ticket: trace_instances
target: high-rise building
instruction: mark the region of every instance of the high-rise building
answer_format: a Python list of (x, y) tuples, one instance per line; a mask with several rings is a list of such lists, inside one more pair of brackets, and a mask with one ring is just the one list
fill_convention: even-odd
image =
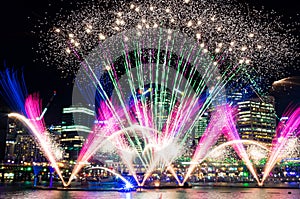
[(270, 145), (275, 134), (276, 119), (274, 105), (274, 97), (270, 96), (265, 96), (267, 97), (256, 98), (243, 101), (237, 103), (238, 107), (237, 124), (237, 128), (239, 132), (241, 139), (245, 139), (254, 140), (266, 143)]
[(14, 149), (14, 154), (15, 160), (14, 158), (14, 163), (33, 162), (47, 162), (47, 161), (39, 147), (39, 145), (34, 137), (29, 134), (24, 132), (25, 133), (19, 134), (17, 135), (15, 144)]
[(196, 144), (198, 144), (199, 139), (201, 138), (207, 127), (209, 121), (208, 114), (207, 112), (203, 114), (199, 119), (195, 121), (194, 133), (194, 137), (197, 142)]
[(0, 162), (4, 160), (5, 154), (6, 139), (7, 133), (8, 119), (7, 114), (3, 113), (0, 113)]
[(91, 132), (91, 128), (95, 120), (95, 115), (94, 111), (88, 108), (80, 106), (74, 106), (67, 108), (63, 108), (62, 122), (61, 131), (61, 138), (60, 142), (62, 147), (63, 147), (65, 152), (64, 155), (64, 159), (69, 160), (76, 160), (78, 156), (78, 154), (83, 144), (85, 137)]
[(228, 93), (227, 96), (227, 103), (235, 105), (239, 102), (243, 100), (243, 93), (239, 92), (230, 92), (232, 93)]
[(18, 122), (14, 120), (8, 119), (7, 123), (8, 123), (7, 129), (6, 133), (7, 133), (6, 139), (5, 150), (5, 161), (7, 162), (14, 161), (16, 160), (15, 149), (17, 135), (22, 133), (23, 131), (23, 130), (19, 124), (18, 126)]
[(8, 119), (7, 138), (6, 137), (5, 152), (5, 162), (18, 164), (24, 162), (45, 162), (46, 160), (43, 154), (39, 148), (39, 143), (38, 145), (37, 141), (19, 121), (11, 119)]
[[(178, 106), (177, 91), (172, 97), (172, 91), (159, 85), (151, 84), (153, 85), (148, 85), (143, 89), (137, 89), (136, 97), (137, 99), (136, 101), (132, 96), (129, 102), (130, 110), (132, 116), (141, 126), (145, 126), (149, 125), (157, 130), (161, 132), (167, 131), (168, 128), (172, 128), (176, 121), (176, 117), (171, 117), (171, 115), (176, 115), (178, 110)], [(142, 137), (138, 140), (133, 137), (134, 142), (138, 151), (141, 152), (145, 144)]]

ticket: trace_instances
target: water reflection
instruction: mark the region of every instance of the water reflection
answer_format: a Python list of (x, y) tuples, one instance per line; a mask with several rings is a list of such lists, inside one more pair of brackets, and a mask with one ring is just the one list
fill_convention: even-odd
[(300, 189), (270, 189), (248, 188), (243, 189), (225, 188), (205, 188), (195, 187), (191, 189), (176, 189), (154, 190), (146, 190), (134, 192), (125, 192), (105, 191), (70, 191), (48, 190), (25, 190), (21, 191), (15, 190), (6, 190), (3, 188), (0, 189), (0, 198), (3, 199), (60, 199), (62, 198), (67, 199), (119, 199), (117, 198), (126, 199), (193, 199), (219, 199), (228, 198), (235, 199), (233, 198), (244, 199), (255, 199), (259, 198), (272, 199), (299, 199), (300, 193)]

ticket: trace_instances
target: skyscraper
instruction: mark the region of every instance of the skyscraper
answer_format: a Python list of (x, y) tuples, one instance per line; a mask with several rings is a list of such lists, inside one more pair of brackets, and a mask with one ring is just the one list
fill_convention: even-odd
[(267, 97), (256, 98), (238, 102), (237, 128), (239, 132), (241, 139), (245, 139), (254, 140), (266, 143), (270, 145), (275, 134), (276, 119), (274, 105), (274, 97), (270, 96), (265, 96)]
[(12, 163), (19, 164), (23, 162), (44, 162), (47, 160), (46, 159), (43, 154), (39, 147), (39, 145), (36, 139), (28, 132), (27, 128), (24, 127), (23, 124), (16, 120), (12, 119), (8, 119), (7, 123), (8, 123), (6, 140), (5, 149), (5, 161), (9, 163)]
[(67, 108), (63, 108), (62, 122), (61, 133), (61, 145), (64, 149), (65, 150), (64, 159), (71, 160), (76, 160), (85, 138), (90, 132), (93, 124), (95, 120), (95, 116), (94, 111), (88, 108), (81, 106), (74, 106)]
[(22, 134), (18, 134), (16, 138), (16, 140), (14, 148), (14, 154), (15, 158), (14, 159), (14, 163), (31, 162), (47, 162), (47, 161), (39, 147), (39, 146), (36, 139), (27, 132), (23, 132)]
[(6, 141), (7, 131), (7, 127), (8, 119), (7, 114), (3, 113), (0, 113), (0, 162), (4, 160), (5, 152)]
[(197, 144), (198, 144), (199, 139), (201, 138), (206, 129), (209, 122), (208, 113), (206, 112), (195, 122), (194, 133), (194, 137), (197, 141), (196, 145)]

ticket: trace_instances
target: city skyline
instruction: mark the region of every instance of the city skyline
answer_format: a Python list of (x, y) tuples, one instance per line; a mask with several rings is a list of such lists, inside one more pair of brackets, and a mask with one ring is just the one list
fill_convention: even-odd
[(209, 0), (205, 1), (187, 0), (156, 0), (152, 1), (144, 0), (70, 1), (56, 0), (51, 2), (30, 1), (23, 3), (16, 1), (9, 2), (0, 19), (6, 29), (0, 33), (0, 59), (4, 60), (0, 68), (0, 185), (31, 184), (31, 189), (54, 189), (58, 191), (63, 187), (67, 194), (69, 190), (123, 191), (128, 192), (160, 188), (192, 188), (199, 186), (218, 186), (260, 188), (300, 188), (300, 105), (299, 14), (294, 0), (285, 2), (266, 0)]

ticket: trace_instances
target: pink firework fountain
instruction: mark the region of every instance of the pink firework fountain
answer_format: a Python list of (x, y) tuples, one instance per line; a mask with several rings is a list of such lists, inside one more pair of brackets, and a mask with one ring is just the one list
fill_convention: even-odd
[(259, 185), (262, 186), (264, 182), (265, 181), (276, 164), (277, 163), (283, 159), (284, 155), (288, 149), (288, 142), (291, 137), (299, 137), (300, 133), (299, 129), (300, 125), (300, 107), (296, 107), (298, 108), (288, 110), (283, 116), (287, 117), (289, 119), (286, 121), (280, 121), (280, 122), (277, 127), (276, 132), (276, 137), (273, 139), (271, 151), (269, 155), (269, 157), (265, 167), (263, 177)]
[(49, 135), (46, 131), (45, 123), (43, 119), (44, 118), (40, 118), (41, 112), (41, 101), (39, 98), (38, 94), (32, 94), (27, 97), (25, 103), (25, 110), (28, 117), (28, 118), (20, 114), (16, 113), (10, 113), (8, 116), (12, 118), (15, 118), (22, 122), (25, 126), (27, 126), (29, 130), (36, 139), (38, 143), (40, 148), (43, 152), (44, 155), (51, 164), (51, 165), (55, 170), (62, 181), (63, 185), (67, 187), (67, 185), (64, 180), (58, 165), (57, 162), (61, 157), (62, 159), (62, 151), (58, 151), (59, 149), (56, 144), (52, 141)]
[[(191, 164), (188, 170), (183, 182), (180, 184), (182, 185), (186, 182), (198, 163), (200, 163), (203, 161), (211, 147), (215, 144), (219, 137), (223, 134), (229, 141), (240, 140), (239, 134), (238, 134), (234, 120), (234, 112), (233, 108), (228, 105), (223, 105), (215, 108), (215, 109), (210, 120), (210, 122), (199, 142), (192, 158), (192, 162), (195, 164)], [(233, 142), (232, 145), (234, 149), (237, 153), (239, 157), (243, 160), (255, 179), (259, 182), (256, 172), (242, 143), (237, 142)]]

